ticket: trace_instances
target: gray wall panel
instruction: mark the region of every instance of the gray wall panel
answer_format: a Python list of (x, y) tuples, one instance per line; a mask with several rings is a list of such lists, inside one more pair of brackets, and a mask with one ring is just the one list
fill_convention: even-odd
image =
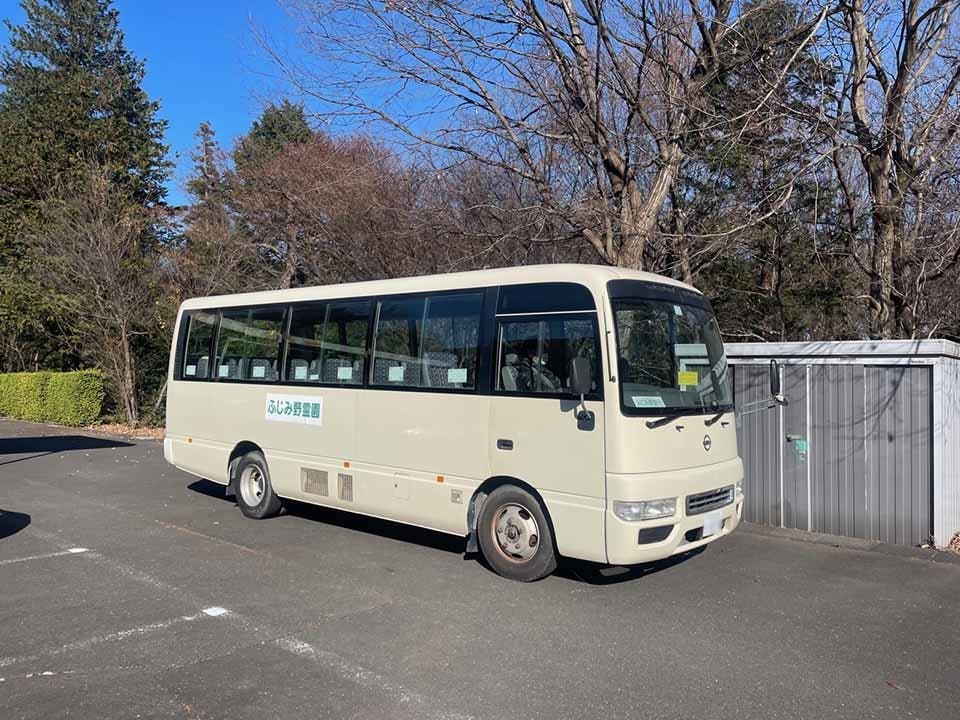
[(936, 543), (940, 546), (948, 545), (955, 533), (960, 532), (960, 361), (951, 359), (938, 364), (934, 369), (934, 403), (937, 410), (933, 435), (935, 439), (934, 462), (934, 471), (936, 479), (933, 490), (936, 511), (934, 519)]
[(782, 368), (783, 376), (783, 391), (791, 401), (782, 409), (784, 440), (782, 447), (783, 459), (783, 527), (808, 530), (809, 522), (808, 470), (810, 447), (808, 435), (806, 407), (806, 367), (802, 365), (787, 365)]
[(769, 397), (769, 379), (767, 366), (749, 365), (733, 366), (739, 451), (745, 467), (745, 500), (744, 517), (751, 522), (776, 526), (780, 524), (779, 463), (779, 447), (778, 410), (762, 410), (743, 417), (739, 411), (746, 403), (766, 401)]
[(860, 365), (812, 365), (808, 367), (810, 374), (811, 480), (811, 529), (818, 532), (855, 537), (866, 537), (865, 514), (862, 500), (865, 496), (864, 467), (863, 381), (865, 373)]

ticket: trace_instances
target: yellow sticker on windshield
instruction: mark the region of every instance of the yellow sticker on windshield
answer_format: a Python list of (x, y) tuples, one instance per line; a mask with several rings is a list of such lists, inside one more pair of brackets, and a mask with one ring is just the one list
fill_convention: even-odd
[(697, 385), (699, 380), (698, 372), (694, 371), (679, 371), (677, 375), (678, 379), (678, 385), (682, 386), (687, 385)]

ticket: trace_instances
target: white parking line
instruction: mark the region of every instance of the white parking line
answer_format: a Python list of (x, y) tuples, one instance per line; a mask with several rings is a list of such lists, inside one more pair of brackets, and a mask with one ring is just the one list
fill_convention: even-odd
[[(460, 714), (436, 707), (433, 701), (374, 671), (351, 662), (333, 651), (318, 648), (294, 636), (285, 635), (277, 629), (266, 624), (253, 623), (242, 615), (218, 606), (205, 608), (195, 615), (181, 617), (165, 622), (110, 634), (65, 646), (45, 655), (60, 654), (95, 644), (164, 629), (182, 621), (191, 622), (205, 616), (227, 618), (263, 643), (271, 643), (291, 654), (305, 658), (338, 675), (345, 681), (355, 683), (361, 687), (385, 693), (399, 705), (413, 705), (418, 707), (418, 717), (424, 720), (473, 720), (472, 716)], [(104, 556), (97, 552), (89, 552), (88, 557), (94, 561), (111, 567), (125, 578), (133, 580), (184, 600), (201, 604), (199, 598), (188, 590), (174, 586), (134, 567)], [(34, 661), (40, 658), (0, 658), (0, 668), (13, 663), (28, 660)], [(35, 531), (36, 535), (55, 543), (60, 539), (53, 535)]]
[(85, 553), (90, 551), (86, 548), (78, 547), (74, 547), (62, 551), (10, 559), (0, 560), (0, 566), (36, 560)]
[(140, 636), (165, 630), (179, 624), (193, 622), (208, 617), (217, 617), (229, 614), (229, 611), (221, 607), (209, 607), (195, 614), (173, 618), (168, 620), (127, 629), (74, 642), (36, 655), (0, 657), (0, 668), (30, 662), (36, 662), (41, 659), (85, 649), (107, 642), (123, 640), (127, 638)]
[(275, 643), (285, 651), (298, 656), (307, 658), (338, 674), (341, 678), (368, 689), (385, 693), (400, 705), (414, 704), (420, 707), (418, 717), (433, 720), (473, 720), (472, 716), (468, 716), (439, 709), (434, 709), (427, 699), (376, 672), (350, 662), (333, 652), (316, 648), (309, 643), (295, 637), (278, 638)]

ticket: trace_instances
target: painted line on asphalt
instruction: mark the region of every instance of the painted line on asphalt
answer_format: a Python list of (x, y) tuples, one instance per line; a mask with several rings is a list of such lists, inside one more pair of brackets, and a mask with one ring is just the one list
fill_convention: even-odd
[(0, 566), (8, 565), (36, 560), (80, 554), (89, 552), (88, 548), (76, 547), (72, 547), (61, 551), (10, 559), (0, 560)]
[(275, 640), (278, 647), (296, 656), (307, 658), (334, 672), (343, 679), (354, 683), (366, 689), (385, 693), (395, 702), (400, 705), (417, 705), (421, 708), (416, 717), (434, 720), (473, 720), (472, 716), (433, 709), (427, 699), (397, 683), (392, 681), (376, 672), (350, 662), (333, 652), (316, 648), (309, 643), (294, 637), (288, 637)]
[[(387, 694), (398, 704), (419, 706), (418, 717), (424, 720), (474, 720), (473, 716), (465, 715), (436, 708), (434, 702), (376, 672), (350, 662), (335, 652), (319, 649), (296, 637), (286, 636), (267, 625), (252, 622), (243, 616), (218, 606), (206, 608), (196, 615), (186, 616), (168, 621), (165, 627), (178, 622), (195, 620), (201, 615), (227, 618), (264, 643), (272, 643), (290, 653), (313, 661), (338, 675), (345, 681)], [(127, 564), (107, 557), (98, 552), (88, 552), (87, 557), (111, 568), (125, 578), (150, 586), (158, 590), (198, 604), (196, 595), (185, 589), (177, 587)], [(54, 653), (59, 654), (116, 638), (117, 633), (62, 647)], [(123, 637), (164, 629), (163, 622), (150, 626), (123, 631)], [(57, 545), (60, 539), (49, 533), (34, 532)], [(8, 658), (1, 658), (0, 668), (10, 663)], [(18, 662), (34, 658), (12, 658)]]
[(197, 613), (178, 617), (159, 622), (126, 629), (77, 641), (35, 655), (13, 656), (0, 658), (0, 668), (29, 662), (33, 663), (43, 659), (77, 651), (85, 650), (104, 643), (120, 641), (135, 637), (139, 637), (165, 630), (181, 624), (190, 623), (200, 620), (206, 617), (219, 617), (231, 614), (228, 610), (221, 607), (216, 606), (206, 608)]

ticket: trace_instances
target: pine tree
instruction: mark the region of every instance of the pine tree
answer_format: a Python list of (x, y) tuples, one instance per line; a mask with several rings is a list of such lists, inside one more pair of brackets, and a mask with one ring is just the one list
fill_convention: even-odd
[(91, 165), (106, 169), (124, 192), (146, 205), (160, 203), (164, 196), (163, 182), (170, 167), (162, 140), (166, 124), (158, 118), (159, 104), (149, 99), (141, 86), (144, 76), (144, 63), (127, 51), (116, 11), (109, 0), (21, 0), (27, 21), (19, 27), (6, 23), (10, 34), (9, 46), (0, 55), (0, 113), (4, 131), (0, 137), (0, 149), (5, 187), (24, 200), (41, 199), (52, 181), (68, 182)]
[(43, 364), (42, 355), (55, 356), (60, 349), (43, 338), (58, 304), (51, 293), (42, 291), (44, 255), (31, 252), (30, 238), (43, 231), (45, 202), (54, 194), (65, 195), (86, 185), (93, 167), (97, 175), (105, 174), (120, 193), (146, 208), (164, 202), (163, 182), (170, 168), (162, 140), (166, 123), (157, 117), (159, 104), (149, 99), (141, 87), (145, 66), (125, 46), (117, 14), (110, 0), (21, 0), (26, 20), (21, 26), (8, 23), (9, 45), (0, 52), (0, 335), (7, 349), (5, 366), (23, 366), (25, 354), (34, 365)]
[(234, 154), (234, 159), (239, 175), (252, 166), (261, 165), (274, 157), (287, 146), (307, 142), (312, 138), (313, 134), (307, 122), (303, 107), (285, 99), (278, 105), (271, 104), (267, 107), (259, 119), (254, 122), (249, 133), (240, 140)]
[(226, 157), (216, 139), (215, 132), (209, 122), (202, 122), (195, 134), (197, 144), (190, 156), (195, 165), (185, 186), (192, 199), (183, 219), (184, 229), (180, 244), (170, 252), (175, 294), (178, 300), (193, 296), (228, 293), (250, 288), (243, 274), (255, 249), (253, 243), (244, 243), (235, 230), (235, 221), (230, 205), (230, 173), (226, 165)]

